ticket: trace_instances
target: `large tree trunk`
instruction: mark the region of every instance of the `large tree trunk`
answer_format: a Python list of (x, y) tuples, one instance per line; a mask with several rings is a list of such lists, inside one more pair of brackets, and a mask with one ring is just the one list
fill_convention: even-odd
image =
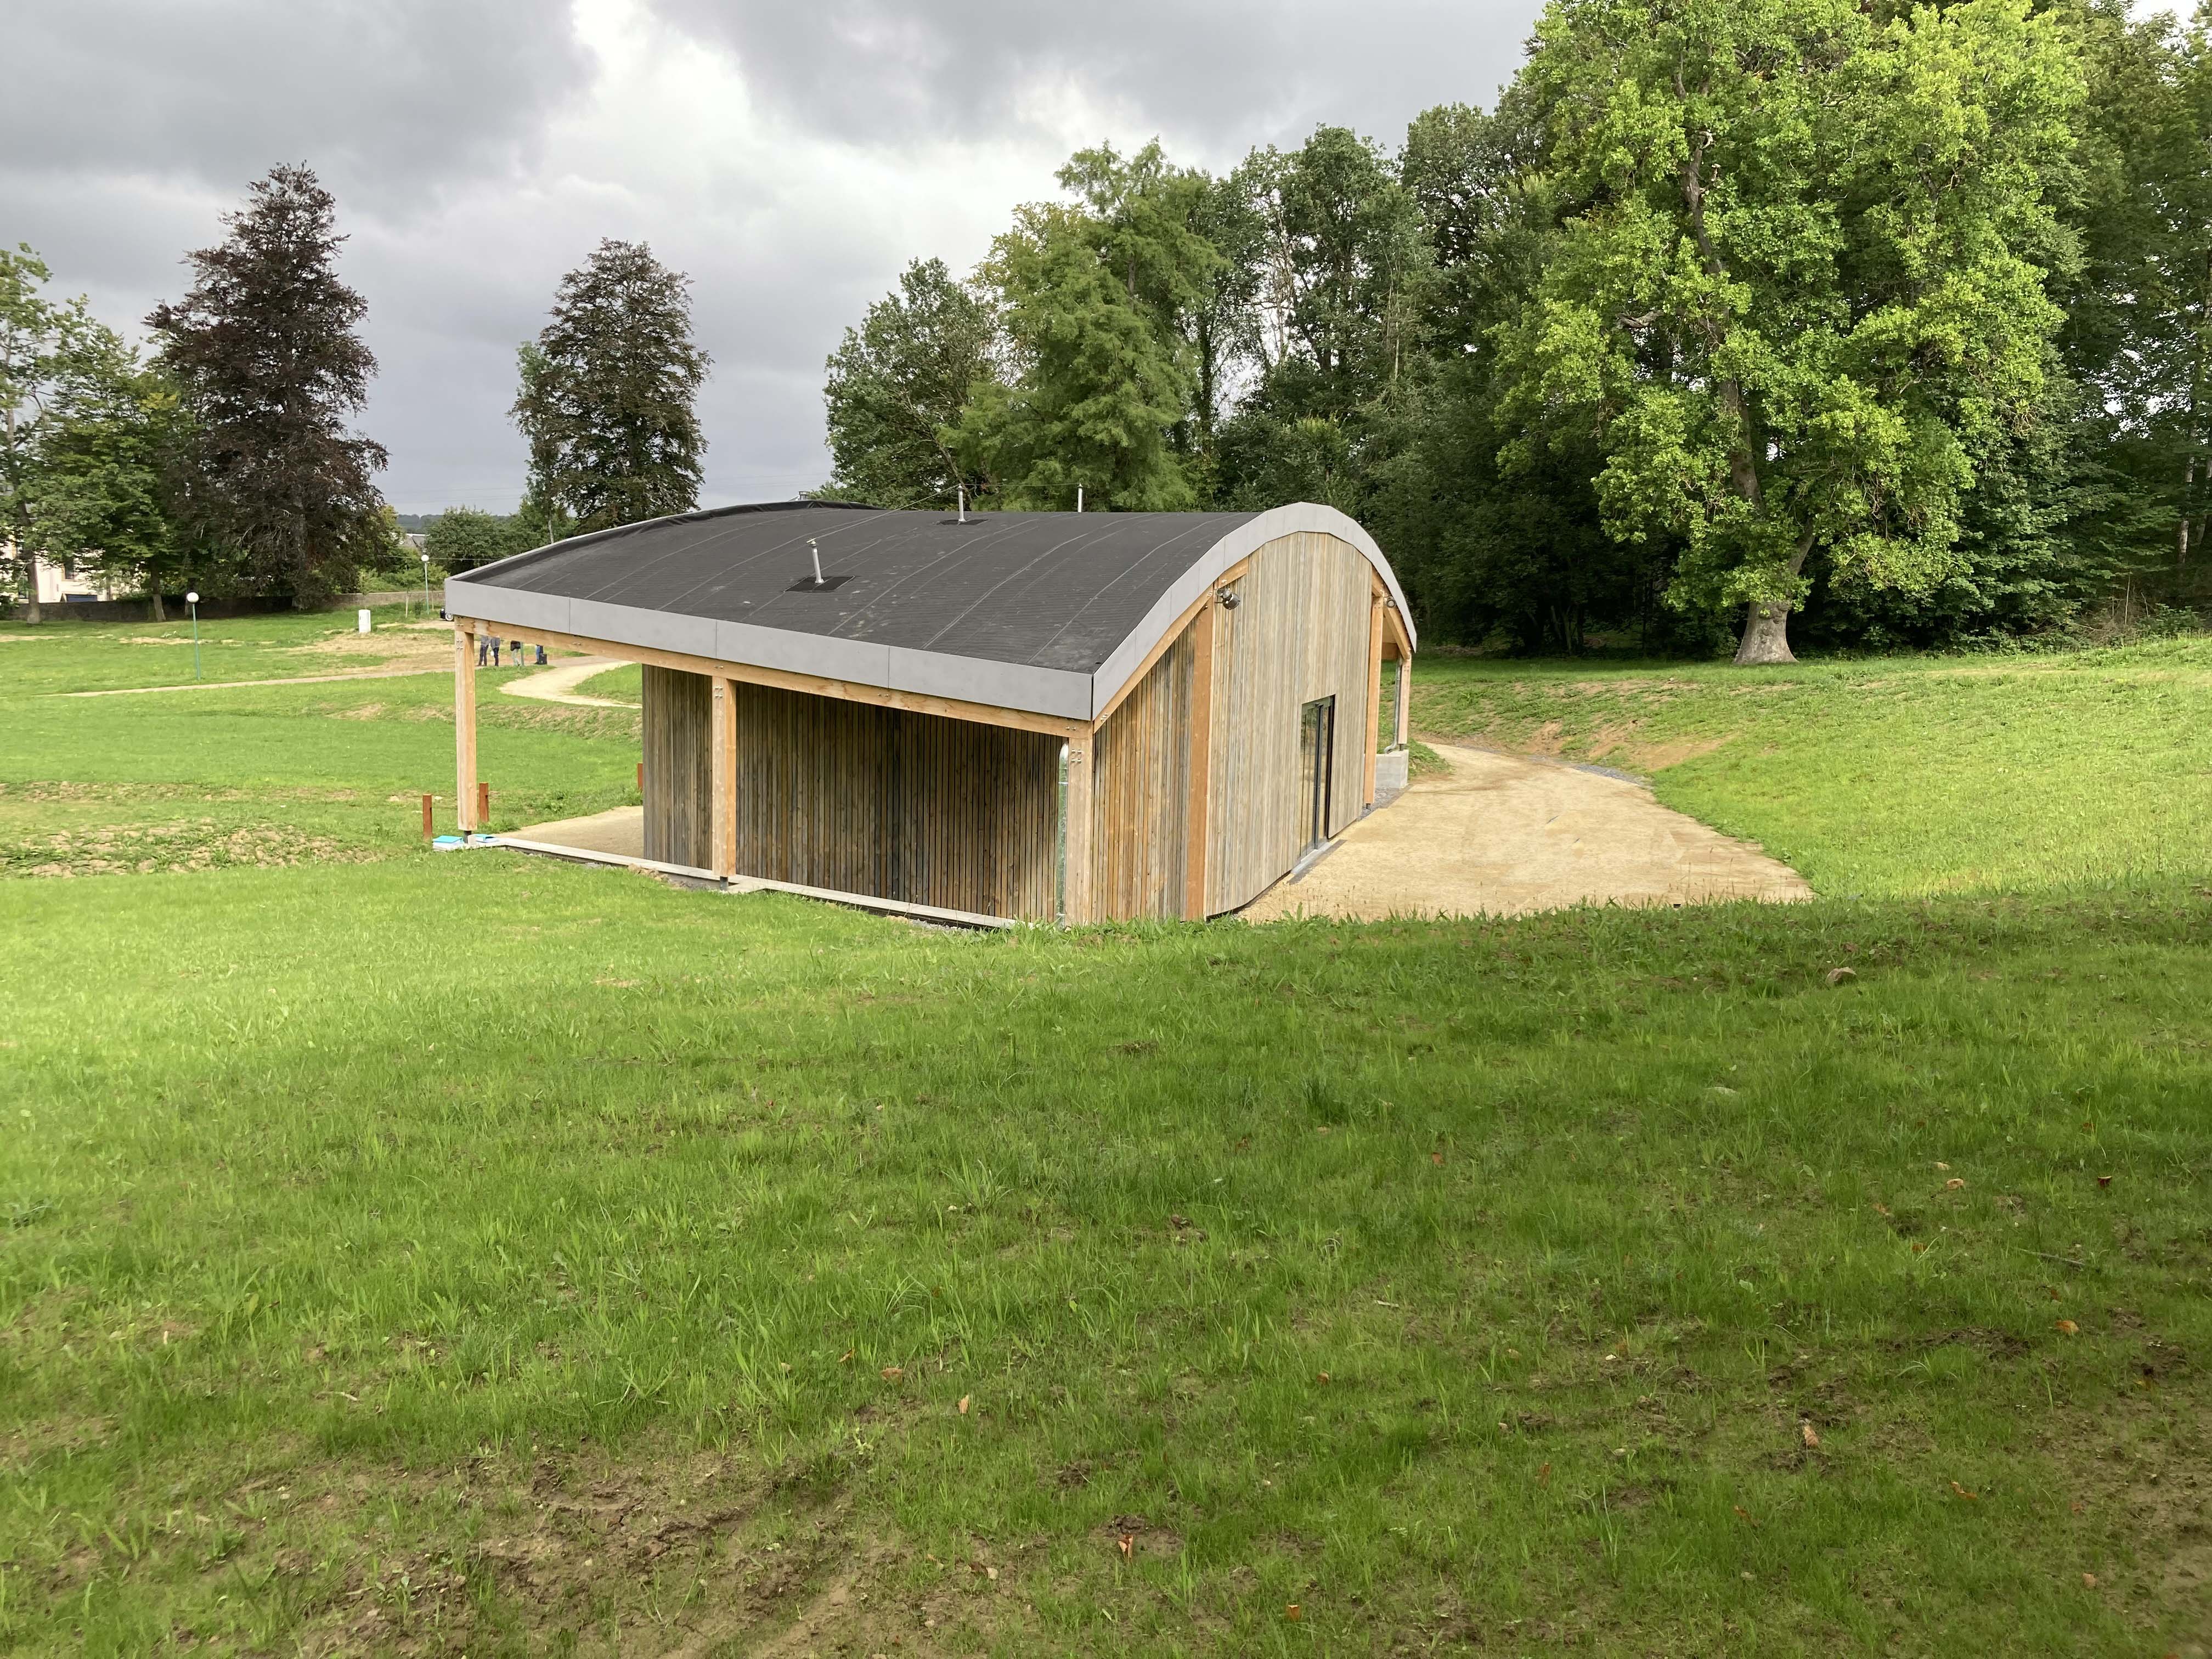
[(166, 613), (163, 598), (159, 584), (151, 585), (149, 591), (152, 619), (155, 623), (166, 623)]
[(1787, 641), (1787, 624), (1790, 606), (1779, 601), (1751, 605), (1734, 662), (1735, 665), (1788, 665), (1796, 661)]

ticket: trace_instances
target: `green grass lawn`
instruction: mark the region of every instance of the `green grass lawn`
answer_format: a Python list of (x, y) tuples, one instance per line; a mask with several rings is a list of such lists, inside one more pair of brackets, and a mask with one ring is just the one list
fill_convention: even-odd
[[(220, 694), (247, 703), (41, 697), (0, 679), (0, 811), (86, 826), (191, 797), (337, 846), (193, 872), (0, 881), (0, 1644), (24, 1652), (799, 1653), (2191, 1653), (2212, 1640), (2212, 1078), (2205, 1066), (2212, 913), (2200, 840), (2077, 880), (2077, 849), (2019, 797), (2020, 895), (1955, 892), (1956, 836), (1859, 833), (1842, 781), (1881, 744), (1863, 684), (1657, 773), (1662, 790), (1796, 733), (1805, 763), (1735, 784), (1746, 813), (1794, 811), (1810, 859), (1867, 859), (1899, 896), (1660, 913), (1585, 910), (1505, 922), (942, 933), (770, 896), (731, 897), (501, 853), (423, 854), (402, 789), (451, 759), (429, 676)], [(1968, 770), (2074, 753), (2129, 835), (2171, 810), (2168, 769), (2098, 773), (2073, 734), (2092, 721), (2160, 757), (2192, 752), (2179, 720), (2107, 718), (2112, 674), (2194, 672), (2175, 659), (2068, 665), (1993, 738), (1973, 676), (1891, 663), (1930, 703), (1955, 684)], [(1416, 729), (1595, 749), (1638, 676), (1423, 664)], [(490, 697), (484, 745), (548, 796), (586, 804), (629, 783), (635, 716)], [(1778, 708), (1723, 678), (1660, 709)], [(1633, 744), (1690, 741), (1656, 715)]]
[[(191, 678), (189, 629), (58, 623), (0, 630), (0, 873), (90, 874), (380, 858), (420, 844), (420, 794), (433, 793), (437, 828), (453, 829), (453, 740), (449, 633), (394, 629), (356, 637), (347, 617), (263, 617), (201, 626), (207, 679), (312, 682), (78, 698), (63, 693), (175, 684)], [(505, 829), (634, 802), (639, 717), (629, 710), (574, 708), (502, 696), (497, 688), (532, 671), (479, 670), (479, 770), (493, 789), (493, 828)], [(423, 666), (402, 677), (328, 681), (320, 676), (405, 669)]]
[(1413, 724), (1423, 736), (1540, 750), (1651, 775), (1658, 799), (1793, 863), (1822, 895), (1902, 896), (1944, 891), (2015, 891), (2151, 876), (2185, 875), (2206, 869), (2212, 806), (2212, 641), (2195, 638), (2118, 650), (2015, 659), (1887, 659), (1748, 672), (1717, 665), (1637, 667), (1442, 659), (1416, 665)]

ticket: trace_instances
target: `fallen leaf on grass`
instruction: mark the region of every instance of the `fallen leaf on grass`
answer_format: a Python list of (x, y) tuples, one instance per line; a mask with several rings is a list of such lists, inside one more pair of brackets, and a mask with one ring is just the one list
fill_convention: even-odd
[(1440, 1166), (1444, 1163), (1443, 1153), (1440, 1151), (1435, 1151), (1431, 1153), (1432, 1164)]
[(1828, 970), (1824, 976), (1826, 984), (1832, 987), (1848, 981), (1854, 981), (1857, 976), (1855, 970), (1848, 967), (1840, 966)]
[(1924, 1242), (1916, 1242), (1911, 1246), (1911, 1253), (1917, 1255), (1925, 1253), (1928, 1247)]
[(1943, 1171), (1948, 1171), (1951, 1166), (1946, 1162), (1940, 1161), (1935, 1161), (1934, 1169)]
[(854, 1358), (855, 1349), (848, 1348), (840, 1358), (839, 1363), (843, 1364), (850, 1362)]
[(1288, 1621), (1296, 1622), (1302, 1620), (1302, 1606), (1297, 1603), (1291, 1603), (1286, 1606), (1285, 1617)]
[(1133, 1559), (1134, 1539), (1134, 1534), (1126, 1533), (1120, 1535), (1117, 1541), (1117, 1548), (1124, 1559)]
[(970, 1404), (971, 1396), (964, 1395), (959, 1399), (956, 1408), (958, 1414), (965, 1415), (969, 1413)]
[(2056, 1322), (2056, 1328), (2063, 1334), (2071, 1336), (2078, 1334), (2078, 1325), (2069, 1319), (2062, 1318)]
[(1547, 1485), (1552, 1471), (1552, 1464), (1548, 1461), (1540, 1466), (1536, 1477), (1538, 1485)]
[(2081, 1576), (2084, 1587), (2089, 1589), (2096, 1588), (2098, 1581), (2094, 1574), (2085, 1571)]
[(1328, 1384), (1331, 1380), (1330, 1374), (1326, 1371), (1317, 1372), (1317, 1382), (1322, 1384)]
[(1954, 1480), (1948, 1482), (1956, 1497), (1967, 1501), (1978, 1501), (1979, 1495), (1965, 1488)]
[(1890, 1209), (1885, 1205), (1878, 1201), (1873, 1204), (1873, 1207), (1876, 1213), (1887, 1218), (1892, 1215)]
[(884, 1379), (889, 1381), (896, 1381), (903, 1376), (903, 1368), (896, 1365), (890, 1365), (881, 1368), (881, 1375)]
[(1758, 1524), (1741, 1505), (1733, 1505), (1734, 1512), (1748, 1525), (1754, 1527)]
[(1954, 1176), (1946, 1181), (1944, 1188), (1948, 1190), (1956, 1190), (1964, 1188), (1966, 1184), (1962, 1178)]
[(2111, 1175), (2101, 1175), (2097, 1177), (2097, 1184), (2101, 1188), (2109, 1188), (2114, 1177)]
[(1808, 1448), (1818, 1448), (1820, 1443), (1820, 1437), (1809, 1421), (1801, 1423), (1801, 1436), (1803, 1444)]

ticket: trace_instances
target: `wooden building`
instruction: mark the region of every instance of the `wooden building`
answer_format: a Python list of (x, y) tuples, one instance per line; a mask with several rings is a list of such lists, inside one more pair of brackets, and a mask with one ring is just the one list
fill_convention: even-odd
[(745, 876), (997, 917), (1082, 921), (1145, 916), (1205, 917), (1242, 908), (1373, 805), (1382, 664), (1397, 664), (1395, 747), (1404, 744), (1407, 666), (1415, 642), (1401, 591), (1371, 538), (1340, 512), (1305, 503), (1261, 513), (957, 514), (802, 502), (699, 512), (579, 538), (490, 565), (447, 584), (455, 637), (459, 802), (476, 802), (473, 669), (479, 631), (642, 663), (646, 857), (716, 877)]

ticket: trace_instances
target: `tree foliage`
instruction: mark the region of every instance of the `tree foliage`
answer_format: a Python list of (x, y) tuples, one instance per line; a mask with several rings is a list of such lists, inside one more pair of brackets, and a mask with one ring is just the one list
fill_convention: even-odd
[[(1362, 519), (1391, 556), (1431, 637), (1574, 653), (1596, 637), (1703, 653), (1739, 635), (1747, 657), (1784, 655), (1790, 630), (1817, 643), (1929, 644), (2068, 628), (2127, 580), (2191, 592), (2212, 520), (2212, 16), (2130, 15), (2127, 0), (1960, 0), (1936, 8), (1830, 0), (1552, 0), (1519, 73), (1488, 110), (1449, 104), (1419, 114), (1396, 151), (1328, 125), (1293, 149), (1258, 149), (1223, 178), (1176, 167), (1158, 149), (1085, 151), (1062, 170), (1063, 200), (1023, 208), (971, 286), (1006, 320), (1005, 348), (939, 427), (989, 499), (1016, 507), (1121, 507), (1328, 501)], [(839, 478), (862, 477), (877, 441), (848, 423)]]
[(186, 535), (235, 550), (249, 580), (307, 606), (349, 584), (358, 565), (374, 562), (381, 540), (381, 501), (372, 479), (386, 461), (384, 448), (349, 428), (365, 400), (376, 362), (356, 331), (368, 307), (334, 268), (344, 239), (336, 230), (335, 203), (307, 166), (280, 166), (254, 185), (246, 208), (223, 218), (229, 233), (222, 244), (187, 255), (196, 279), (183, 301), (159, 305), (146, 321), (159, 338), (158, 364), (178, 386), (190, 427), (170, 499)]
[(188, 430), (176, 389), (160, 373), (145, 368), (122, 337), (91, 316), (84, 297), (55, 305), (40, 292), (50, 278), (44, 263), (25, 247), (12, 254), (0, 250), (0, 538), (9, 548), (6, 577), (26, 598), (36, 621), (35, 561), (41, 558), (112, 586), (147, 588), (158, 598), (163, 581), (175, 578), (185, 546), (169, 511), (167, 484)]
[(915, 260), (901, 276), (899, 290), (873, 305), (828, 361), (827, 435), (836, 469), (827, 494), (893, 508), (954, 506), (959, 489), (980, 494), (985, 480), (964, 468), (953, 450), (953, 434), (976, 383), (994, 378), (1001, 339), (998, 319), (988, 297), (955, 280), (941, 260)]
[(531, 492), (588, 532), (690, 510), (696, 506), (706, 444), (695, 405), (712, 360), (693, 340), (688, 277), (660, 264), (646, 244), (603, 240), (586, 264), (562, 276), (547, 326), (520, 351), (520, 388), (511, 413), (529, 444)]

